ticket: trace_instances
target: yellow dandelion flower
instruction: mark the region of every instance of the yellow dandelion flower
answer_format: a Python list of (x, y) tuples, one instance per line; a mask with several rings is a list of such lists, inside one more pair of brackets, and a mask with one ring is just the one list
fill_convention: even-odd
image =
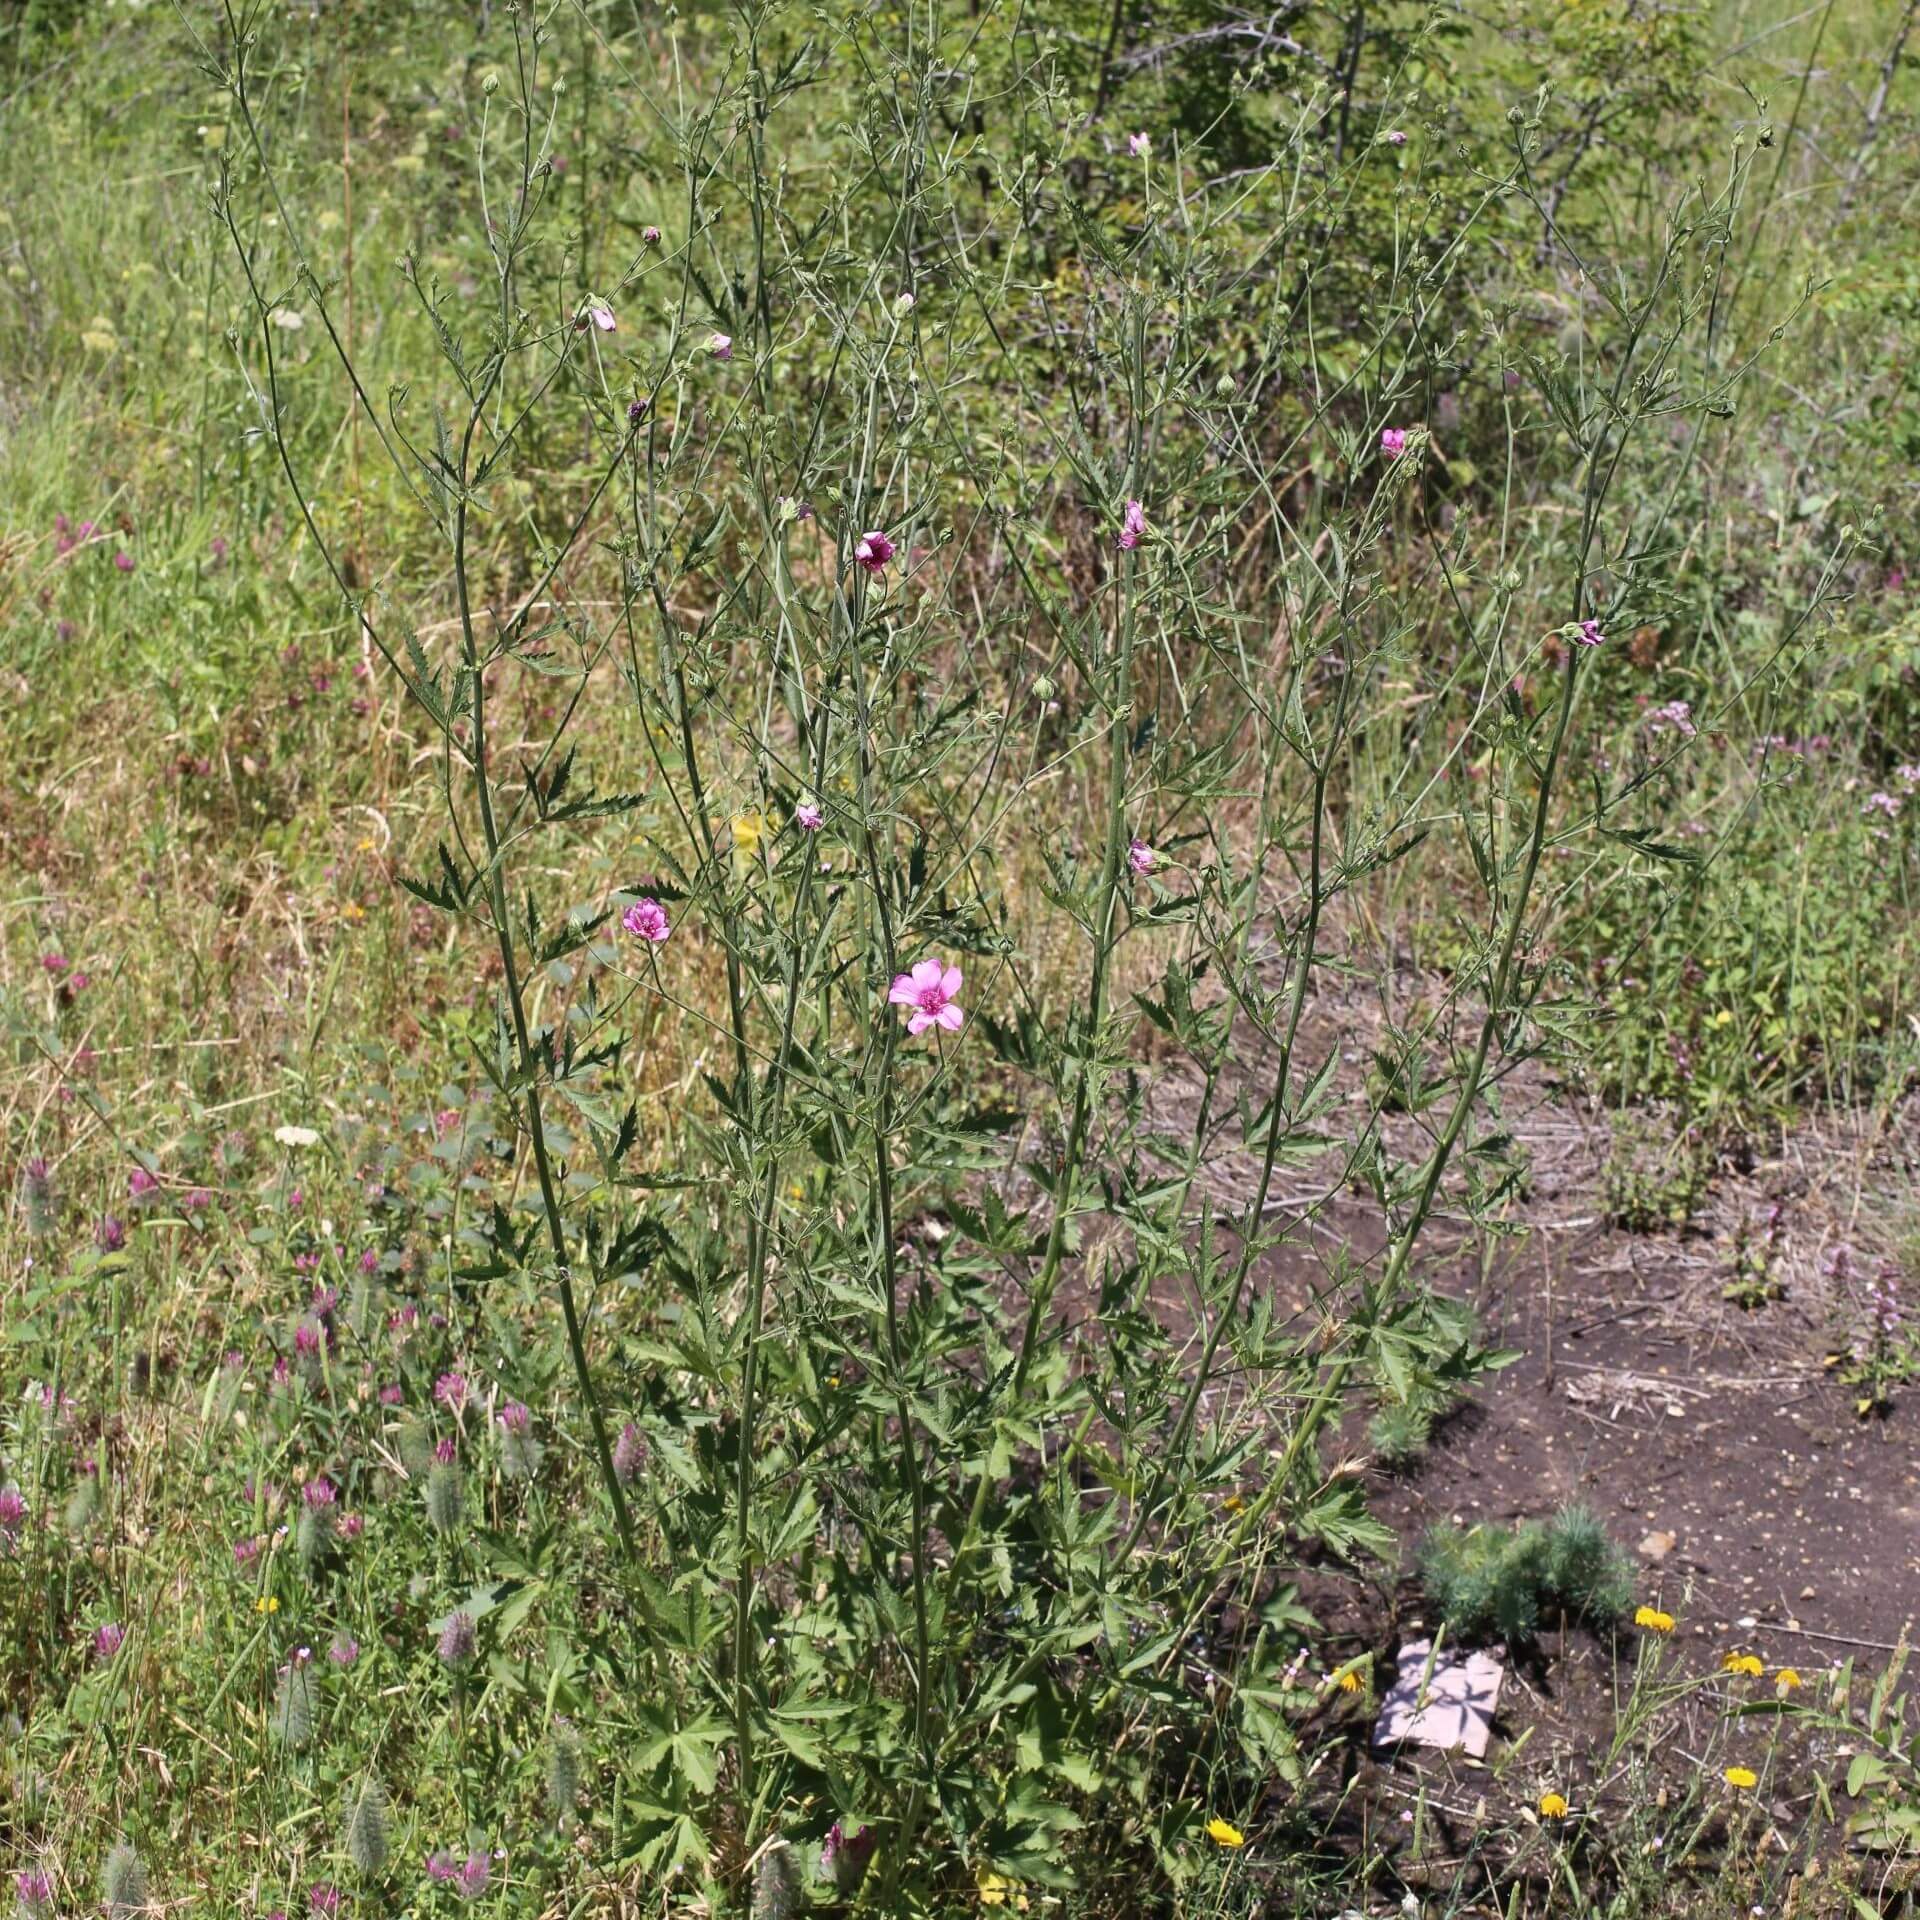
[(1792, 1667), (1783, 1667), (1777, 1672), (1774, 1683), (1776, 1694), (1782, 1697), (1803, 1685), (1802, 1677)]
[(1635, 1611), (1634, 1624), (1644, 1630), (1663, 1635), (1673, 1633), (1675, 1622), (1672, 1615), (1651, 1606), (1643, 1605)]
[(1726, 1768), (1722, 1777), (1728, 1785), (1738, 1791), (1749, 1791), (1758, 1785), (1757, 1775), (1750, 1769), (1740, 1766)]
[(1348, 1693), (1358, 1693), (1362, 1688), (1363, 1683), (1359, 1673), (1350, 1668), (1341, 1672), (1338, 1678), (1338, 1685), (1341, 1691)]
[(1237, 1494), (1227, 1495), (1222, 1502), (1222, 1511), (1229, 1515), (1236, 1515), (1246, 1510), (1247, 1503), (1243, 1497)]
[(1240, 1849), (1246, 1844), (1245, 1837), (1241, 1830), (1222, 1818), (1215, 1816), (1209, 1819), (1205, 1830), (1209, 1838), (1222, 1848), (1230, 1850)]
[(1730, 1651), (1723, 1655), (1721, 1666), (1723, 1672), (1750, 1677), (1760, 1677), (1764, 1671), (1763, 1663), (1754, 1655)]
[(1549, 1791), (1541, 1795), (1538, 1804), (1538, 1810), (1542, 1817), (1549, 1820), (1559, 1820), (1565, 1818), (1569, 1811), (1569, 1803), (1565, 1796), (1556, 1791)]

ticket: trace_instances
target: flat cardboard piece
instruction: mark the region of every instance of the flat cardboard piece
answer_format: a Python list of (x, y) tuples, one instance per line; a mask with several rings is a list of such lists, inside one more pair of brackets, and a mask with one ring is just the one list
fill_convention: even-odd
[(1373, 1736), (1376, 1746), (1409, 1742), (1440, 1751), (1462, 1751), (1473, 1760), (1485, 1757), (1504, 1673), (1498, 1654), (1486, 1652), (1444, 1656), (1427, 1672), (1433, 1641), (1424, 1639), (1404, 1644), (1397, 1656), (1397, 1678), (1385, 1697)]

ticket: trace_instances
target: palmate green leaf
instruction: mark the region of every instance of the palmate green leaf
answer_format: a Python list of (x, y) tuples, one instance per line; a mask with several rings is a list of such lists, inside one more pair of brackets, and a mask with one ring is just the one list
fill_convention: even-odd
[(861, 1749), (860, 1731), (852, 1724), (857, 1710), (851, 1702), (810, 1696), (796, 1689), (778, 1704), (767, 1716), (767, 1729), (801, 1764), (824, 1771), (832, 1756), (839, 1754), (857, 1754)]
[(702, 1713), (683, 1723), (674, 1723), (663, 1708), (643, 1707), (638, 1715), (643, 1729), (634, 1755), (637, 1764), (644, 1769), (666, 1768), (699, 1794), (711, 1792), (718, 1778), (720, 1753), (731, 1736), (728, 1726), (712, 1713)]
[(1294, 1530), (1302, 1539), (1316, 1540), (1344, 1559), (1356, 1559), (1364, 1556), (1390, 1562), (1398, 1551), (1394, 1532), (1367, 1511), (1364, 1486), (1355, 1481), (1342, 1481), (1309, 1501), (1295, 1517)]
[(711, 1849), (705, 1832), (691, 1814), (640, 1800), (630, 1810), (639, 1845), (625, 1857), (627, 1865), (642, 1867), (670, 1881), (686, 1868), (704, 1867)]

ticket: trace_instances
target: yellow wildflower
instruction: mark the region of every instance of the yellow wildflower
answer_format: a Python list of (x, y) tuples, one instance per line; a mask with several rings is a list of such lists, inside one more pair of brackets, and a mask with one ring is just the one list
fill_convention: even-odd
[(1564, 1795), (1556, 1791), (1549, 1791), (1541, 1795), (1538, 1804), (1538, 1809), (1541, 1816), (1549, 1820), (1559, 1820), (1565, 1818), (1569, 1811), (1569, 1803)]
[(1730, 1651), (1722, 1657), (1721, 1667), (1723, 1672), (1750, 1677), (1760, 1677), (1764, 1670), (1763, 1663), (1754, 1655)]
[(1723, 1778), (1729, 1786), (1739, 1791), (1750, 1790), (1758, 1785), (1757, 1775), (1749, 1769), (1741, 1766), (1732, 1766), (1724, 1771)]
[(1633, 1622), (1637, 1627), (1658, 1634), (1670, 1634), (1674, 1629), (1675, 1621), (1672, 1615), (1650, 1606), (1642, 1605), (1636, 1611)]
[(1338, 1678), (1338, 1685), (1341, 1691), (1348, 1693), (1356, 1693), (1361, 1690), (1363, 1683), (1359, 1673), (1350, 1668), (1341, 1672)]
[(266, 1614), (276, 1613), (279, 1609), (279, 1602), (277, 1597), (268, 1595), (257, 1598), (255, 1605), (255, 1613)]
[(1027, 1898), (1019, 1892), (1017, 1883), (982, 1866), (976, 1870), (976, 1886), (981, 1906), (993, 1907), (1011, 1906), (1017, 1910), (1026, 1910), (1029, 1905)]
[(756, 854), (766, 830), (765, 816), (755, 809), (733, 815), (730, 825), (735, 849), (742, 857), (751, 860)]
[(1241, 1830), (1222, 1818), (1215, 1816), (1209, 1819), (1205, 1830), (1209, 1838), (1222, 1848), (1236, 1850), (1246, 1845), (1245, 1837)]
[(1222, 1502), (1222, 1511), (1229, 1515), (1236, 1515), (1244, 1511), (1247, 1504), (1244, 1498), (1237, 1494), (1230, 1494)]
[(1781, 1697), (1802, 1686), (1803, 1680), (1796, 1670), (1790, 1667), (1782, 1667), (1775, 1676), (1775, 1692)]

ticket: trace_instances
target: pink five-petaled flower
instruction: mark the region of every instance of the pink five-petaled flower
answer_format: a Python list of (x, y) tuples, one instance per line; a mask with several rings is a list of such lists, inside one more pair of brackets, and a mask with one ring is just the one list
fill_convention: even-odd
[(716, 331), (709, 336), (708, 345), (709, 352), (714, 359), (725, 362), (731, 360), (732, 356), (733, 341), (730, 335)]
[(617, 319), (611, 307), (603, 303), (590, 303), (587, 310), (593, 325), (602, 332), (611, 332), (616, 329)]
[(1156, 863), (1156, 856), (1153, 848), (1136, 836), (1130, 842), (1127, 853), (1127, 861), (1130, 871), (1137, 876), (1143, 876), (1152, 872)]
[(913, 1009), (907, 1025), (909, 1034), (916, 1036), (936, 1025), (949, 1031), (960, 1031), (964, 1016), (955, 1001), (963, 983), (961, 969), (931, 958), (918, 963), (910, 973), (898, 975), (892, 982), (888, 1002)]
[(671, 931), (667, 914), (659, 901), (650, 896), (639, 900), (625, 910), (621, 918), (622, 927), (630, 934), (656, 944), (665, 943)]
[(1151, 150), (1151, 135), (1144, 131), (1137, 131), (1129, 135), (1127, 139), (1128, 153), (1134, 158), (1143, 159), (1149, 157)]
[(1605, 637), (1600, 624), (1596, 618), (1589, 618), (1579, 622), (1579, 630), (1573, 637), (1577, 643), (1584, 646), (1593, 647), (1603, 644)]
[(1121, 530), (1117, 540), (1118, 547), (1124, 551), (1133, 551), (1146, 535), (1147, 527), (1143, 503), (1136, 499), (1129, 499), (1125, 505)]
[(869, 530), (861, 536), (853, 551), (853, 559), (870, 574), (878, 576), (897, 551), (895, 545), (883, 531)]
[(1381, 433), (1380, 448), (1383, 455), (1391, 458), (1400, 456), (1405, 450), (1407, 442), (1407, 434), (1405, 430), (1397, 428), (1384, 428)]
[(802, 830), (810, 833), (819, 831), (824, 823), (821, 809), (815, 804), (805, 801), (796, 804), (793, 817), (796, 825)]

